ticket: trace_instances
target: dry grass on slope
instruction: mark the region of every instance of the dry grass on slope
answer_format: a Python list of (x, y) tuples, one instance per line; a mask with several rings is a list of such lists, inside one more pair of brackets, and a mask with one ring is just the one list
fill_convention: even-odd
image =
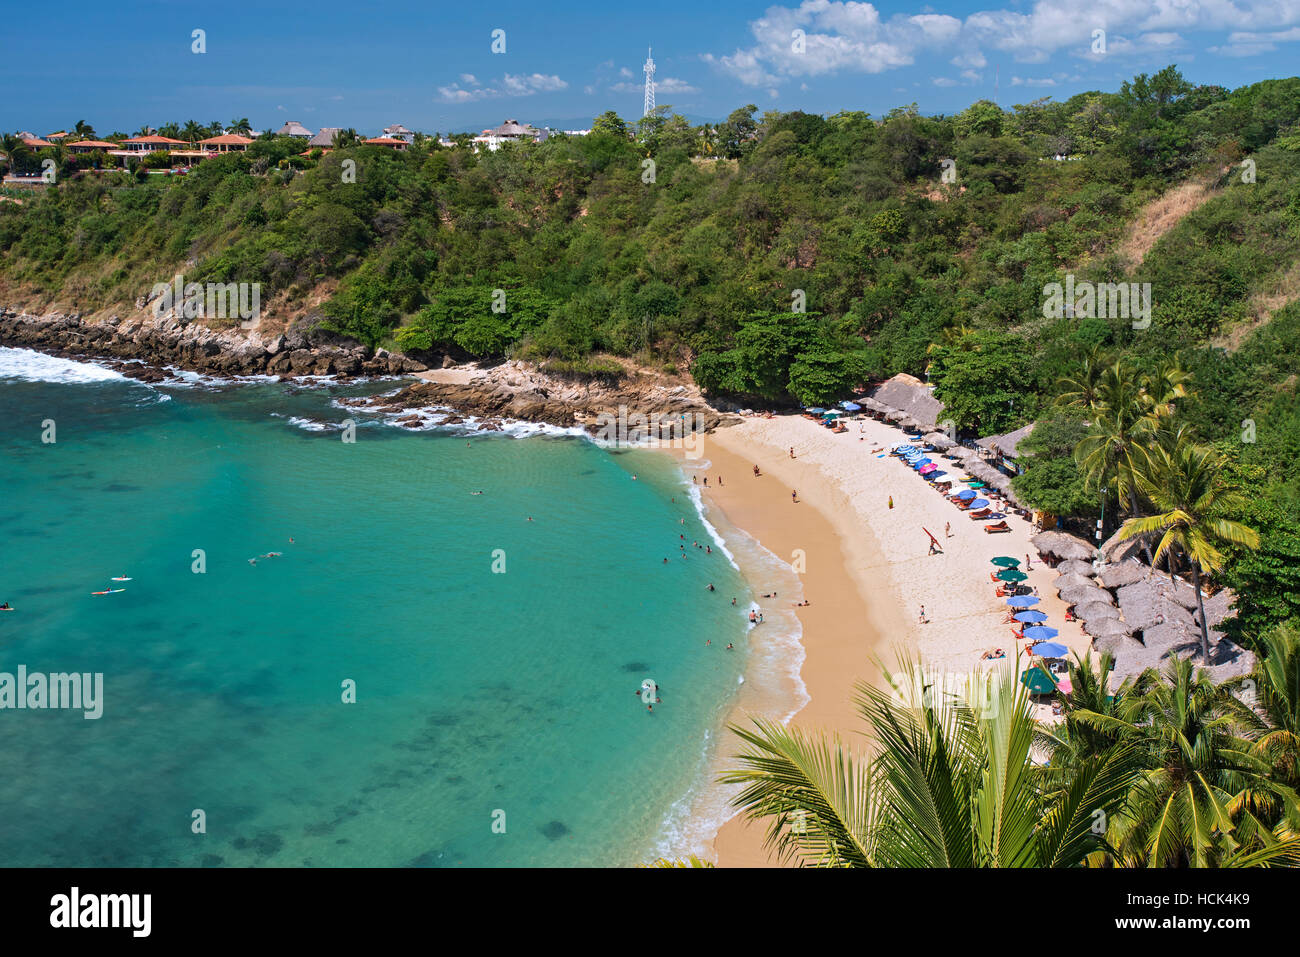
[(1119, 252), (1132, 268), (1138, 267), (1156, 242), (1186, 216), (1198, 208), (1212, 196), (1211, 179), (1203, 179), (1184, 184), (1163, 194), (1145, 206), (1131, 225), (1119, 248)]

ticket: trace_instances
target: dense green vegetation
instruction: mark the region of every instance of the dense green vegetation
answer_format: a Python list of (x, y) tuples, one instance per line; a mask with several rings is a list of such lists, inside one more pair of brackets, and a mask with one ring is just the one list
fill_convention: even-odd
[[(1167, 434), (1220, 453), (1232, 519), (1260, 533), (1259, 543), (1225, 541), (1216, 546), (1221, 578), (1241, 592), (1243, 640), (1300, 613), (1300, 403), (1295, 392), (1300, 359), (1300, 79), (1269, 80), (1236, 90), (1193, 85), (1172, 67), (1103, 91), (1003, 108), (984, 100), (951, 117), (929, 117), (908, 106), (877, 119), (853, 110), (825, 116), (738, 109), (722, 124), (693, 126), (666, 107), (632, 125), (611, 112), (595, 119), (591, 135), (479, 152), (421, 137), (405, 153), (362, 144), (347, 130), (332, 152), (303, 154), (302, 140), (269, 135), (243, 153), (205, 160), (185, 177), (148, 176), (150, 160), (113, 172), (110, 157), (30, 154), (9, 139), (14, 166), (56, 159), (58, 187), (0, 206), (0, 280), (26, 297), (58, 297), (87, 309), (129, 303), (179, 271), (192, 281), (259, 282), (270, 309), (302, 307), (321, 283), (337, 284), (317, 320), (324, 328), (371, 344), (471, 357), (520, 356), (574, 373), (616, 374), (609, 354), (690, 373), (707, 391), (749, 403), (832, 403), (858, 384), (903, 372), (930, 379), (957, 427), (968, 435), (1004, 432), (1039, 419), (1017, 494), (1048, 513), (1091, 524), (1107, 488), (1107, 523), (1162, 513), (1138, 479)], [(1081, 283), (1150, 283), (1150, 318), (1045, 313), (1046, 288), (1069, 277)], [(1190, 179), (1209, 184), (1209, 198), (1158, 239), (1135, 268), (1119, 251), (1136, 213), (1148, 202)], [(194, 122), (159, 131), (190, 140), (214, 131)], [(1095, 392), (1104, 370), (1123, 360), (1109, 394)]]

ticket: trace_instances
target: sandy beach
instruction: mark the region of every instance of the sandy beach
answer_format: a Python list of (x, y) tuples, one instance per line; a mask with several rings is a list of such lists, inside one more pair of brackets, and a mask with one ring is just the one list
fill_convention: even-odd
[[(925, 665), (959, 673), (1013, 663), (1016, 647), (1004, 600), (995, 596), (990, 559), (1001, 554), (1031, 560), (1027, 585), (1038, 587), (1041, 609), (1071, 651), (1085, 652), (1091, 643), (1078, 624), (1063, 621), (1066, 608), (1050, 585), (1056, 574), (1041, 562), (1029, 541), (1037, 529), (1024, 519), (1010, 516), (1011, 533), (993, 535), (963, 514), (899, 459), (882, 453), (905, 439), (903, 431), (872, 419), (851, 421), (849, 433), (836, 434), (801, 415), (750, 419), (708, 435), (705, 457), (711, 464), (705, 502), (782, 559), (795, 562), (801, 549), (805, 566), (800, 575), (810, 605), (798, 609), (806, 655), (801, 674), (811, 700), (791, 721), (803, 728), (838, 731), (854, 749), (865, 749), (864, 726), (851, 701), (855, 682), (880, 680), (871, 658), (876, 655), (892, 668), (900, 650), (920, 655)], [(774, 864), (762, 846), (763, 826), (752, 827), (735, 817), (721, 829), (713, 845), (718, 866), (761, 866)], [(940, 540), (943, 553), (930, 555), (926, 528)], [(987, 661), (981, 655), (992, 648), (1003, 648), (1008, 658)], [(737, 712), (731, 722), (745, 724), (749, 716)], [(964, 473), (955, 464), (947, 470), (956, 479)], [(751, 475), (756, 463), (764, 475)]]

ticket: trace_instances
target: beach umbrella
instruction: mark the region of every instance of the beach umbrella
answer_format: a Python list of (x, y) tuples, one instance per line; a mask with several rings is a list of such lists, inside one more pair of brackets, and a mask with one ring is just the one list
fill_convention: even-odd
[(997, 579), (1006, 582), (1021, 582), (1028, 578), (1027, 574), (1017, 569), (1005, 569), (996, 575)]
[(948, 474), (945, 472), (936, 470), (925, 474), (926, 481), (933, 481)]
[(820, 407), (812, 407), (804, 410), (815, 415), (822, 414), (826, 410)]
[(862, 406), (854, 402), (848, 401), (844, 401), (840, 403), (842, 408), (848, 411), (857, 411), (861, 410)]
[(912, 467), (917, 468), (927, 465), (932, 464), (932, 460), (926, 457), (919, 457), (911, 460)]
[(972, 510), (976, 510), (987, 507), (989, 503), (988, 499), (978, 498), (971, 501), (969, 507)]
[(1072, 693), (1072, 681), (1068, 678), (1061, 678), (1057, 684), (1057, 690), (1066, 694)]
[(1031, 650), (1034, 655), (1046, 658), (1057, 658), (1064, 657), (1069, 651), (1068, 647), (1062, 644), (1055, 642), (1046, 641), (1034, 646)]
[[(1059, 630), (1043, 625), (1036, 625), (1024, 629), (1024, 635), (1031, 640), (1036, 641), (1044, 641), (1059, 636)], [(1036, 653), (1041, 653), (1036, 650)]]
[(937, 471), (938, 467), (932, 463), (920, 467), (918, 470), (921, 474), (928, 477), (932, 472)]
[(1044, 612), (1033, 610), (1029, 610), (1015, 613), (1013, 617), (1018, 621), (1025, 624), (1033, 624), (1040, 623), (1047, 620), (1048, 616)]
[(1006, 605), (1017, 608), (1028, 608), (1038, 603), (1040, 599), (1036, 596), (1030, 595), (1020, 595), (1006, 599)]
[(1020, 565), (1020, 561), (1014, 557), (1006, 556), (999, 556), (991, 559), (991, 563), (1000, 567), (1007, 568), (1016, 568)]
[(1090, 577), (1094, 576), (1096, 572), (1092, 564), (1089, 562), (1077, 559), (1070, 559), (1059, 564), (1056, 569), (1060, 575), (1069, 574), (1075, 574)]
[(985, 487), (985, 483), (980, 481), (971, 481), (967, 483), (971, 489), (981, 489)]
[(1036, 667), (1032, 667), (1021, 673), (1020, 680), (1029, 690), (1031, 694), (1042, 694), (1051, 692), (1056, 689), (1056, 683), (1047, 673)]
[(969, 501), (970, 500), (976, 498), (977, 494), (974, 490), (968, 489), (964, 489), (956, 494), (956, 497)]

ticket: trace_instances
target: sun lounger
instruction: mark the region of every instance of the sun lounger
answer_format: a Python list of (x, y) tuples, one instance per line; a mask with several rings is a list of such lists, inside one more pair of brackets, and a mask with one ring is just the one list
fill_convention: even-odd
[(969, 512), (969, 517), (973, 520), (979, 520), (989, 518), (992, 514), (992, 509), (984, 508), (976, 511)]
[(989, 525), (985, 525), (984, 530), (988, 533), (1010, 532), (1010, 526), (1004, 521)]

